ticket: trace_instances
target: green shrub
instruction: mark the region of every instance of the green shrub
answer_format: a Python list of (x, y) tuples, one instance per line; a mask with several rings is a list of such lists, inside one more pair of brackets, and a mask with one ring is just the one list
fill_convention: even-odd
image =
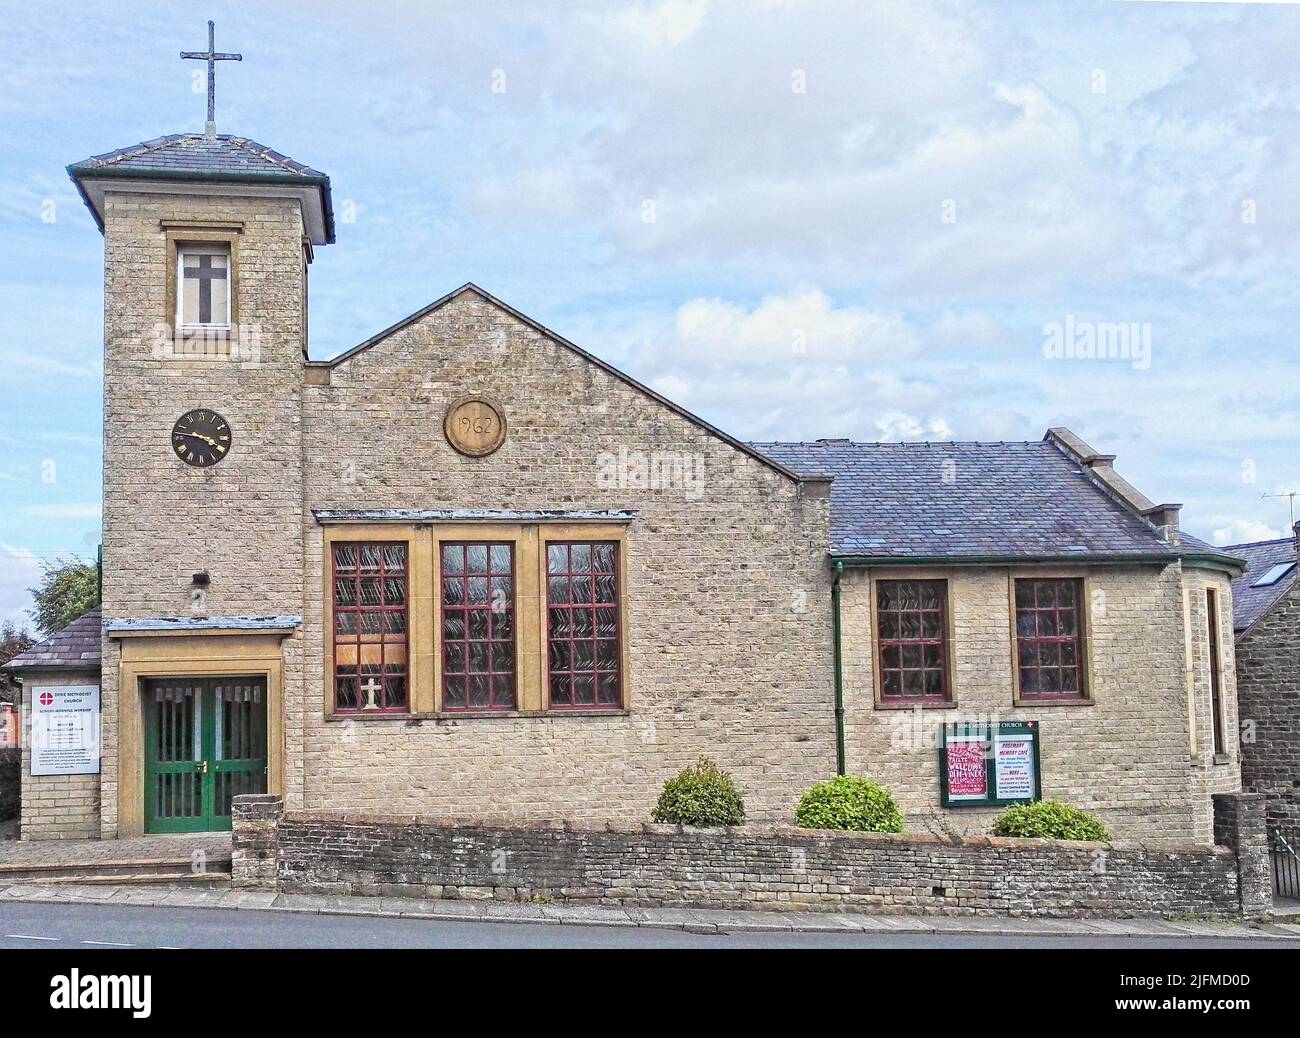
[(818, 784), (803, 794), (796, 810), (796, 822), (802, 828), (901, 833), (903, 829), (902, 815), (890, 791), (867, 779), (850, 776), (840, 776), (832, 780)]
[(1063, 803), (1049, 800), (1009, 807), (994, 820), (992, 834), (998, 836), (1105, 842), (1111, 840), (1111, 834), (1103, 823), (1085, 811)]
[(685, 768), (676, 777), (666, 781), (656, 807), (651, 816), (654, 822), (696, 826), (729, 826), (742, 824), (745, 818), (742, 794), (735, 786), (730, 774), (721, 770), (711, 759), (701, 756), (696, 765)]

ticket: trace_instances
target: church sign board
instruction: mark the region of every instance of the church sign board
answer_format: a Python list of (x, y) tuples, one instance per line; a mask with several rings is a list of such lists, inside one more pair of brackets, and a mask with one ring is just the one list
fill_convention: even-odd
[(31, 774), (35, 776), (84, 774), (98, 774), (100, 770), (100, 688), (96, 685), (34, 686), (31, 695), (31, 734), (30, 738)]
[(1041, 798), (1041, 771), (1039, 749), (1039, 724), (1035, 721), (1015, 722), (961, 723), (944, 725), (940, 761), (941, 804), (945, 807), (999, 806), (1029, 803)]

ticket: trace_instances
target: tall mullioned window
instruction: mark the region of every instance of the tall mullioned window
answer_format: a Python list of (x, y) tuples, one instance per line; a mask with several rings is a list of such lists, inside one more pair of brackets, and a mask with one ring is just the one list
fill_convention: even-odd
[(1213, 746), (1216, 755), (1223, 755), (1225, 750), (1222, 686), (1222, 667), (1220, 643), (1220, 623), (1217, 592), (1213, 589), (1206, 589), (1206, 596), (1211, 699), (1211, 714)]
[(1085, 697), (1083, 582), (1077, 579), (1034, 579), (1015, 580), (1017, 666), (1020, 696), (1024, 698), (1065, 699)]
[(514, 547), (512, 543), (443, 543), (441, 547), (441, 573), (443, 710), (515, 709), (516, 703), (515, 596)]
[(336, 711), (405, 711), (408, 707), (407, 544), (396, 542), (337, 542), (333, 544), (334, 691)]
[(622, 706), (619, 615), (618, 544), (611, 541), (588, 542), (551, 542), (546, 545), (547, 581), (546, 585), (549, 701), (551, 708), (616, 708)]
[(876, 583), (876, 614), (881, 701), (893, 703), (940, 703), (949, 701), (947, 623), (947, 583), (942, 580), (881, 580)]

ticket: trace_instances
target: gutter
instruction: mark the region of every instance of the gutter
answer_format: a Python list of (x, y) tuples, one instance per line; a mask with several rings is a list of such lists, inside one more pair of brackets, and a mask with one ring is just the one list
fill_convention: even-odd
[(832, 588), (834, 684), (835, 690), (835, 718), (837, 761), (837, 775), (841, 776), (845, 775), (845, 739), (843, 693), (843, 676), (841, 638), (841, 582), (844, 566), (843, 561), (835, 560)]
[(913, 556), (831, 555), (836, 567), (909, 566), (953, 566), (997, 564), (1002, 565), (1018, 565), (1042, 563), (1083, 565), (1101, 563), (1127, 563), (1168, 565), (1188, 556), (1174, 552), (1162, 553), (1142, 552), (1106, 554), (1092, 553), (1028, 555)]

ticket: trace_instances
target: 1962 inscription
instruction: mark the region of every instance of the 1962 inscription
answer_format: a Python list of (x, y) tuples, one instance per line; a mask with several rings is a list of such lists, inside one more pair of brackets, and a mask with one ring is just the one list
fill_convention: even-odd
[(444, 422), (444, 433), (451, 446), (461, 454), (471, 457), (481, 457), (491, 454), (501, 446), (506, 436), (506, 420), (499, 406), (489, 399), (478, 394), (459, 398), (449, 407)]

